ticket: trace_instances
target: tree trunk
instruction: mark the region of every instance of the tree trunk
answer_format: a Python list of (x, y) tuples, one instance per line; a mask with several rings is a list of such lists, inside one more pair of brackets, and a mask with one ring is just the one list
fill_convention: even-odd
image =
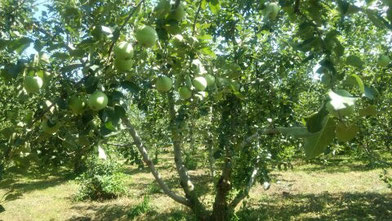
[(227, 157), (226, 160), (222, 175), (219, 180), (216, 187), (217, 192), (216, 195), (212, 213), (211, 220), (216, 221), (224, 221), (229, 220), (230, 216), (230, 212), (231, 210), (229, 207), (227, 198), (229, 193), (231, 189), (231, 185), (230, 181), (231, 177), (231, 160)]
[(174, 156), (176, 168), (180, 179), (180, 184), (183, 189), (185, 193), (186, 198), (189, 200), (191, 209), (195, 214), (199, 220), (208, 220), (207, 211), (204, 206), (200, 201), (195, 191), (195, 188), (188, 174), (188, 171), (184, 164), (182, 157), (182, 137), (178, 128), (179, 120), (176, 113), (174, 105), (174, 100), (171, 93), (168, 95), (169, 107), (170, 118), (171, 122), (170, 125), (171, 137), (173, 142), (174, 152)]

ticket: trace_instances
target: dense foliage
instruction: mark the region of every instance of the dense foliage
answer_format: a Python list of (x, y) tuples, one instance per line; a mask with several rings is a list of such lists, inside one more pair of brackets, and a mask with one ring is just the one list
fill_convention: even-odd
[(88, 160), (86, 165), (87, 169), (76, 179), (80, 186), (78, 193), (75, 196), (75, 200), (99, 200), (112, 199), (125, 194), (126, 189), (122, 179), (123, 177), (122, 173), (120, 172), (120, 168), (119, 164), (112, 160), (106, 160), (94, 158)]
[[(318, 157), (348, 153), (373, 163), (389, 166), (382, 158), (382, 154), (390, 150), (391, 93), (389, 83), (391, 79), (390, 62), (391, 1), (330, 0), (270, 0), (212, 0), (140, 1), (56, 0), (45, 2), (30, 0), (0, 0), (0, 67), (1, 71), (0, 100), (0, 156), (4, 167), (45, 168), (63, 165), (80, 171), (87, 156), (95, 154), (99, 146), (109, 149), (116, 147), (130, 162), (147, 165), (165, 193), (177, 202), (190, 207), (198, 219), (227, 220), (255, 182), (268, 183), (270, 179), (268, 175), (272, 168), (290, 167), (292, 157), (311, 159)], [(177, 175), (184, 193), (173, 192), (154, 166), (162, 151), (173, 152)], [(202, 191), (189, 175), (187, 169), (208, 168), (210, 172), (209, 182), (214, 182), (215, 198), (211, 208), (201, 198)]]

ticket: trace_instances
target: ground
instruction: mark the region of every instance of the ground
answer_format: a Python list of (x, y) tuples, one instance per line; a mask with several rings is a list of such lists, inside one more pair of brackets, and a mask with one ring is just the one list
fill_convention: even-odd
[[(250, 198), (237, 208), (237, 217), (241, 220), (392, 220), (392, 192), (379, 178), (382, 169), (370, 169), (363, 164), (343, 163), (337, 163), (329, 167), (313, 164), (298, 164), (291, 170), (273, 172), (274, 181), (269, 190), (264, 190), (262, 185), (255, 185), (250, 194)], [(193, 220), (188, 209), (178, 204), (160, 192), (151, 175), (146, 168), (141, 170), (135, 167), (129, 166), (125, 168), (127, 186), (129, 187), (129, 195), (118, 199), (102, 202), (74, 202), (72, 199), (78, 187), (74, 180), (63, 178), (61, 173), (55, 175), (9, 174), (0, 184), (0, 199), (6, 192), (11, 191), (1, 202), (6, 211), (0, 214), (0, 220), (7, 221), (47, 220), (152, 220)], [(174, 168), (170, 165), (159, 165), (159, 169), (172, 186), (178, 186), (174, 181), (174, 177), (169, 177)], [(142, 212), (140, 210), (143, 197), (149, 195), (149, 208)], [(190, 173), (194, 175), (200, 175), (207, 174), (207, 171), (197, 170)], [(211, 198), (207, 196), (204, 201), (209, 202)], [(211, 188), (207, 186), (206, 191)]]

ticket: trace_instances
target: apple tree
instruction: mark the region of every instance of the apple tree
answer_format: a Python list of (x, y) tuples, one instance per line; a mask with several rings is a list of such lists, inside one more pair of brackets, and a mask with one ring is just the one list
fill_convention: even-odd
[[(149, 168), (162, 190), (175, 201), (190, 208), (199, 220), (228, 220), (256, 182), (269, 183), (269, 169), (279, 165), (291, 156), (302, 155), (309, 160), (334, 149), (329, 144), (350, 142), (368, 126), (361, 117), (372, 115), (378, 103), (379, 88), (388, 88), (379, 73), (390, 71), (388, 35), (391, 29), (391, 1), (321, 0), (270, 0), (213, 0), (139, 1), (55, 0), (43, 3), (46, 10), (40, 11), (34, 1), (1, 0), (0, 40), (1, 96), (1, 156), (3, 162), (18, 164), (34, 161), (52, 165), (71, 164), (77, 169), (82, 159), (111, 139), (124, 142), (132, 159), (140, 157)], [(150, 153), (157, 144), (169, 144), (182, 192), (172, 190), (155, 166)], [(189, 159), (200, 150), (206, 155), (214, 196), (212, 203), (202, 200), (202, 186), (187, 168)], [(34, 48), (34, 53), (28, 53), (27, 47)]]

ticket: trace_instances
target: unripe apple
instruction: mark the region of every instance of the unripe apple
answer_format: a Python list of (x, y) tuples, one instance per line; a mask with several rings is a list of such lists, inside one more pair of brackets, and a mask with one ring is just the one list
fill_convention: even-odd
[(207, 82), (207, 86), (209, 87), (214, 86), (215, 82), (215, 77), (209, 74), (207, 74), (204, 76)]
[(60, 123), (58, 122), (53, 122), (48, 120), (44, 120), (42, 123), (42, 128), (43, 132), (47, 133), (48, 134), (53, 134), (57, 132), (60, 127)]
[(81, 114), (84, 110), (85, 106), (85, 102), (79, 97), (76, 96), (72, 97), (69, 101), (69, 108), (71, 109), (72, 113), (77, 114), (75, 115)]
[(171, 79), (169, 77), (165, 76), (160, 76), (156, 81), (156, 89), (160, 92), (165, 92), (169, 91), (172, 87), (173, 83)]
[(135, 36), (138, 42), (144, 46), (146, 47), (150, 47), (154, 46), (154, 45), (158, 39), (158, 36), (154, 28), (153, 28), (149, 26), (145, 26), (144, 28), (137, 31)]
[(178, 21), (182, 21), (183, 17), (184, 19), (185, 13), (185, 9), (182, 3), (180, 3), (176, 9), (174, 9), (172, 16), (172, 18)]
[(378, 65), (382, 67), (384, 67), (388, 66), (390, 62), (390, 58), (386, 55), (381, 55), (378, 60)]
[(108, 103), (108, 98), (105, 93), (104, 93), (100, 91), (97, 91), (90, 95), (90, 96), (88, 100), (88, 104), (89, 108), (95, 111), (98, 111), (106, 107)]
[(266, 16), (268, 16), (268, 18), (272, 20), (276, 19), (276, 18), (278, 14), (280, 9), (279, 5), (278, 5), (275, 3), (270, 3), (266, 6), (265, 13), (266, 11)]
[(227, 88), (225, 87), (229, 86), (230, 82), (227, 78), (218, 77), (217, 79), (217, 83), (218, 87), (223, 88)]
[(127, 59), (115, 58), (114, 64), (116, 69), (119, 71), (127, 71), (131, 69), (133, 64), (133, 63), (132, 59)]
[(123, 41), (116, 45), (116, 47), (114, 49), (114, 53), (116, 58), (123, 59), (128, 59), (132, 58), (134, 53), (132, 44), (124, 41)]
[(170, 12), (171, 7), (170, 2), (169, 0), (160, 0), (158, 4), (155, 9), (155, 12), (158, 18), (165, 18)]
[(192, 93), (190, 89), (186, 87), (180, 87), (179, 90), (179, 94), (181, 98), (181, 99), (185, 100), (189, 99), (192, 95)]
[(26, 76), (24, 80), (24, 86), (25, 90), (29, 93), (38, 93), (43, 84), (43, 79), (37, 76), (33, 77), (31, 76)]
[(206, 89), (207, 85), (207, 81), (204, 77), (200, 76), (195, 78), (194, 78), (192, 82), (194, 87), (199, 91), (204, 91)]

